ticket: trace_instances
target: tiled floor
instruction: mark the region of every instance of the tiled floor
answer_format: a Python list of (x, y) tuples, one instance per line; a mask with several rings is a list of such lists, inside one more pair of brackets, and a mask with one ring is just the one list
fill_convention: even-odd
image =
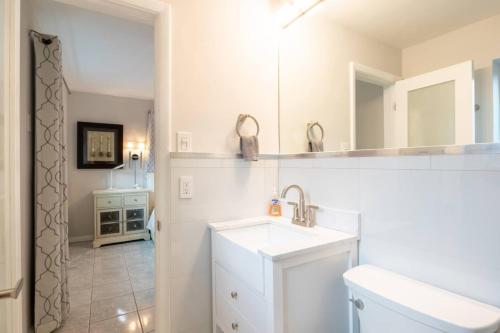
[(60, 333), (145, 333), (154, 332), (154, 244), (150, 241), (138, 241), (106, 246), (93, 250), (90, 243), (76, 243), (70, 245), (71, 264), (69, 274), (69, 278), (71, 313), (63, 327), (55, 332)]

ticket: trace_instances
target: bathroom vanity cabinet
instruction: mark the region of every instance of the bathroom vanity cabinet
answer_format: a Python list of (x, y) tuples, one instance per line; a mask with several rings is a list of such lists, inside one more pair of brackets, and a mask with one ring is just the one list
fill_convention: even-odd
[(212, 288), (214, 333), (297, 333), (312, 332), (317, 333), (350, 332), (352, 311), (348, 298), (348, 291), (343, 282), (342, 274), (350, 268), (357, 265), (357, 236), (321, 227), (307, 228), (292, 225), (288, 219), (263, 217), (255, 219), (210, 224), (212, 236)]
[(97, 190), (93, 192), (94, 200), (94, 235), (93, 248), (100, 247), (101, 245), (140, 239), (149, 240), (150, 236), (149, 232), (146, 227), (149, 216), (149, 191), (144, 189), (115, 189), (111, 190)]

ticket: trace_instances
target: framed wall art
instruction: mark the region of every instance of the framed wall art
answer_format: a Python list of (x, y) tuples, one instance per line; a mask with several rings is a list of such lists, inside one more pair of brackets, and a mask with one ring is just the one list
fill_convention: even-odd
[(86, 122), (77, 122), (77, 169), (111, 169), (123, 164), (123, 125), (115, 124), (94, 123)]

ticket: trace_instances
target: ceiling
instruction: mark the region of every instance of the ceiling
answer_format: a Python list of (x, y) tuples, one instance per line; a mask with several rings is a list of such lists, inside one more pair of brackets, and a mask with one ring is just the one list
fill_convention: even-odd
[(110, 16), (97, 12), (49, 0), (34, 0), (34, 29), (40, 32), (59, 36), (62, 43), (63, 53), (63, 69), (65, 78), (71, 90), (117, 96), (147, 99), (153, 99), (154, 95), (154, 27), (146, 22), (141, 23), (137, 20), (128, 20), (118, 16)]
[(398, 48), (404, 48), (414, 45), (475, 22), (500, 14), (500, 0), (375, 0), (323, 0), (311, 14), (325, 15), (342, 25), (356, 31)]

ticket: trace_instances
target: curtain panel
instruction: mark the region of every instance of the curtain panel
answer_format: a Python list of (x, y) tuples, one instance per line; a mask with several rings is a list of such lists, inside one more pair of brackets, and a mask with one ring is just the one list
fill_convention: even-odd
[(147, 157), (146, 155), (145, 171), (148, 173), (154, 173), (155, 167), (155, 149), (154, 145), (155, 137), (154, 129), (155, 131), (154, 119), (155, 115), (153, 110), (149, 110), (147, 115), (146, 138), (146, 151)]
[(34, 98), (34, 181), (35, 243), (35, 267), (34, 324), (36, 333), (45, 333), (52, 332), (60, 327), (69, 314), (68, 273), (69, 260), (67, 183), (66, 134), (64, 96), (61, 57), (61, 43), (57, 37), (32, 33), (34, 58), (33, 62)]

